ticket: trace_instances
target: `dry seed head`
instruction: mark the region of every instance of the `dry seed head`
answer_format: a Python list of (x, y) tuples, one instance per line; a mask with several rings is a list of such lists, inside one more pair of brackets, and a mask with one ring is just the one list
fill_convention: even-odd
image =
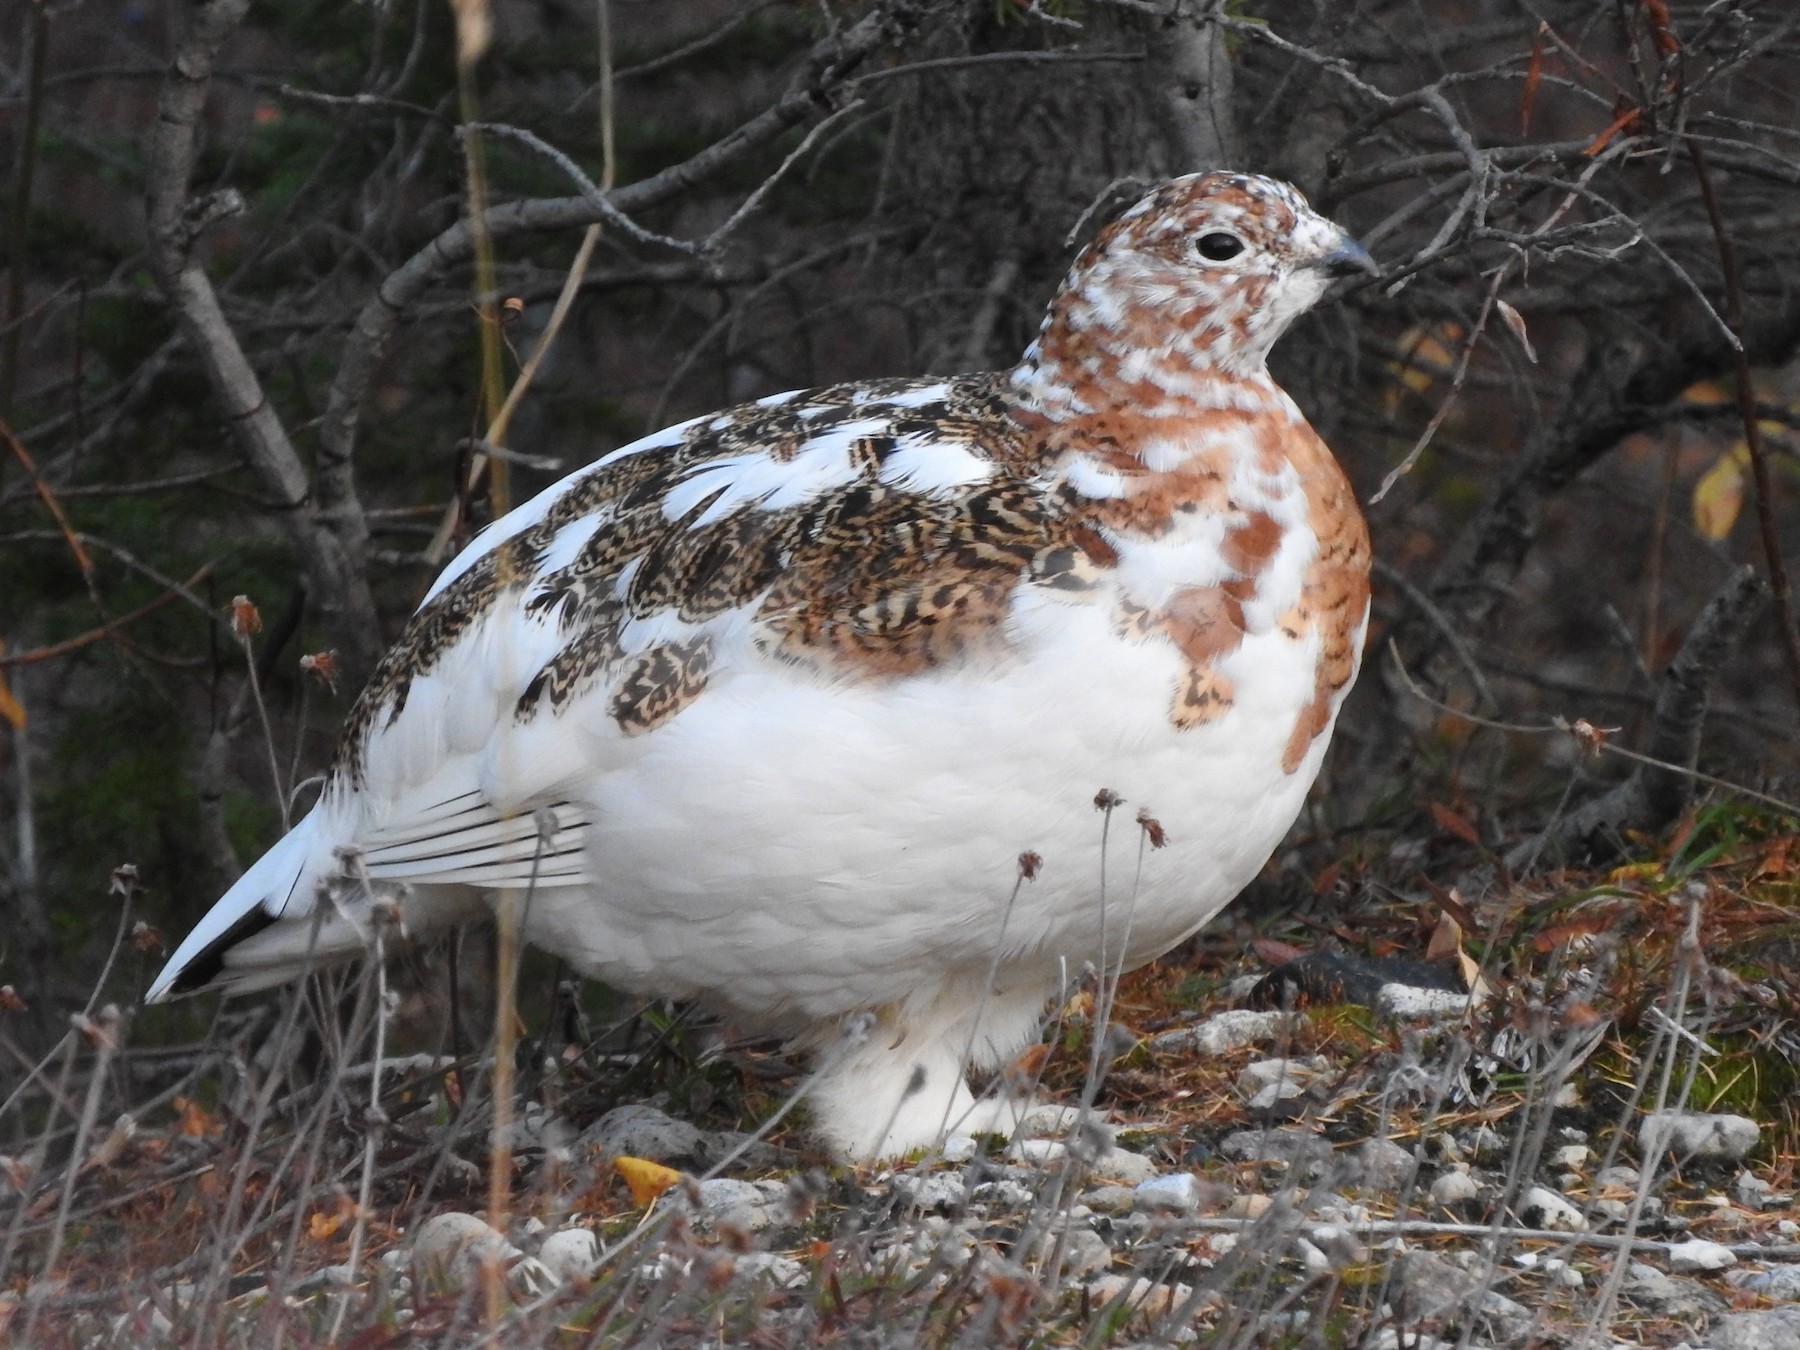
[(328, 687), (334, 695), (337, 691), (338, 659), (336, 650), (328, 650), (302, 655), (299, 659), (299, 666), (303, 673), (313, 676)]
[(230, 621), (233, 633), (241, 641), (246, 641), (263, 627), (260, 612), (247, 595), (240, 594), (234, 597), (230, 603)]

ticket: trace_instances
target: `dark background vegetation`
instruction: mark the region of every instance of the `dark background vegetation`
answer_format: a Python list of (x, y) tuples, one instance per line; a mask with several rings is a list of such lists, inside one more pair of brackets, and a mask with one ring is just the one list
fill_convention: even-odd
[[(1380, 565), (1368, 659), (1311, 814), (1257, 896), (1343, 903), (1421, 872), (1470, 891), (1526, 869), (1655, 843), (1718, 789), (1586, 752), (1578, 737), (1527, 729), (1583, 718), (1629, 747), (1792, 800), (1798, 683), (1778, 606), (1741, 578), (1746, 564), (1767, 581), (1770, 547), (1800, 558), (1795, 354), (1800, 342), (1800, 14), (1789, 0), (1269, 0), (613, 1), (617, 183), (610, 207), (520, 137), (484, 136), (490, 217), (509, 380), (542, 331), (586, 224), (605, 224), (574, 308), (508, 433), (512, 500), (648, 429), (772, 391), (865, 376), (1004, 365), (1018, 356), (1079, 240), (1161, 176), (1222, 164), (1287, 177), (1366, 242), (1385, 270), (1307, 318), (1276, 353), (1276, 371), (1369, 497), (1430, 431), (1428, 448), (1370, 511)], [(173, 941), (280, 828), (279, 795), (321, 770), (356, 685), (430, 582), (433, 535), (458, 499), (457, 539), (489, 516), (488, 488), (466, 491), (467, 441), (486, 427), (452, 14), (442, 0), (260, 0), (253, 5), (0, 2), (0, 420), (0, 713), (0, 976), (26, 1003), (8, 1035), (42, 1049), (90, 994), (119, 920), (112, 869), (136, 864), (140, 914)], [(587, 0), (506, 0), (475, 78), (479, 119), (527, 130), (597, 183), (604, 169), (596, 10)], [(113, 971), (108, 997), (133, 1003), (159, 958), (145, 933)], [(237, 594), (258, 606), (264, 627), (241, 643), (229, 623)], [(302, 656), (334, 653), (335, 688), (303, 672)], [(180, 1011), (140, 1020), (138, 1037), (194, 1024)], [(247, 651), (267, 705), (269, 734), (250, 691)], [(1513, 728), (1482, 728), (1424, 695)]]

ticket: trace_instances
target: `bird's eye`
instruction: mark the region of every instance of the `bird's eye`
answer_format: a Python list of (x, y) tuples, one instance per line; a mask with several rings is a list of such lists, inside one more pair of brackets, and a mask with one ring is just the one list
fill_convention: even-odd
[(1210, 261), (1219, 262), (1231, 259), (1243, 251), (1244, 245), (1242, 241), (1232, 234), (1221, 232), (1211, 232), (1201, 236), (1196, 243), (1196, 250), (1202, 258)]

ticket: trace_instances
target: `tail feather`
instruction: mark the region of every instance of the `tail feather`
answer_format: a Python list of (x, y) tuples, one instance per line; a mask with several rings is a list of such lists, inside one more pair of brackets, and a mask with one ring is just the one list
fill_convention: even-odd
[(146, 1003), (158, 1003), (175, 994), (200, 988), (220, 976), (226, 952), (278, 921), (286, 912), (305, 913), (311, 910), (311, 895), (301, 893), (317, 846), (316, 814), (310, 816), (255, 862), (207, 913), (177, 949), (146, 994)]

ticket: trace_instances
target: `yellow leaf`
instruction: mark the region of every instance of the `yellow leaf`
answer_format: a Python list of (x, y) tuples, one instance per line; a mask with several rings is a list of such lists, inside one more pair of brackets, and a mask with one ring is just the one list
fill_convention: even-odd
[[(6, 681), (3, 670), (0, 670), (0, 718), (4, 718), (16, 731), (22, 731), (26, 723), (26, 713), (23, 707), (11, 693)], [(4, 640), (0, 640), (0, 654), (4, 654), (5, 648)]]
[(1724, 540), (1731, 532), (1742, 508), (1745, 492), (1745, 468), (1748, 458), (1747, 448), (1741, 443), (1721, 457), (1695, 484), (1692, 502), (1695, 527), (1704, 537), (1715, 542)]
[(328, 1213), (322, 1210), (314, 1212), (308, 1219), (308, 1237), (314, 1241), (323, 1241), (335, 1234), (342, 1225), (344, 1217), (341, 1213)]
[(680, 1181), (682, 1175), (679, 1171), (649, 1160), (619, 1154), (613, 1160), (613, 1165), (628, 1186), (634, 1204), (641, 1207), (650, 1205), (662, 1194)]
[(1721, 382), (1708, 380), (1697, 383), (1684, 390), (1681, 396), (1681, 402), (1709, 406), (1729, 403), (1735, 400), (1735, 392)]

